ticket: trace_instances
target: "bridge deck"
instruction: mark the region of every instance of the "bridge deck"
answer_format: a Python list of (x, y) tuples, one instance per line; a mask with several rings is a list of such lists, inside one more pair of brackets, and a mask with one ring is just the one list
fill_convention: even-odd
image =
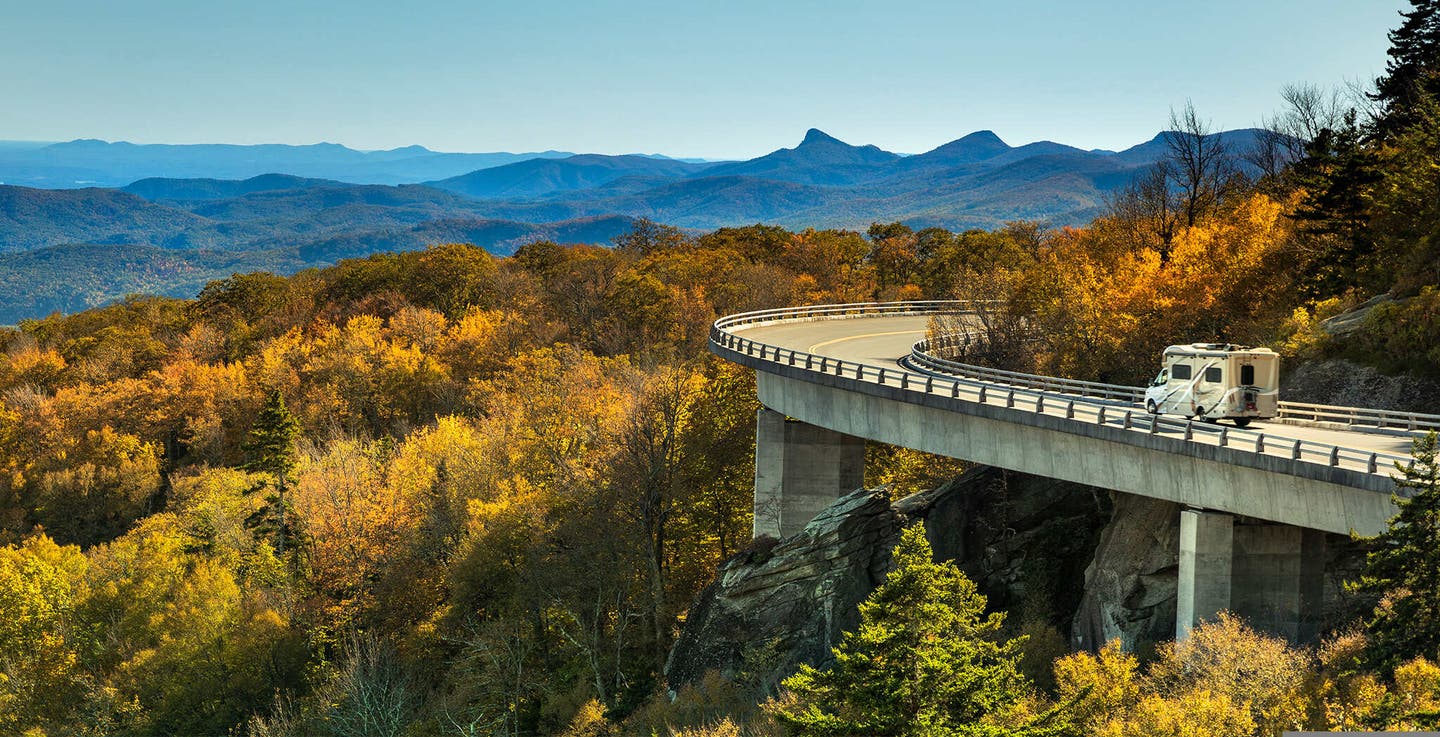
[[(909, 354), (912, 344), (925, 337), (929, 322), (928, 316), (873, 316), (737, 327), (730, 330), (748, 338), (771, 345), (922, 376), (903, 367), (898, 361)], [(1367, 452), (1384, 452), (1401, 455), (1409, 454), (1412, 435), (1389, 431), (1382, 433), (1360, 427), (1344, 430), (1281, 422), (1255, 421), (1248, 429), (1281, 438), (1341, 446)], [(1218, 437), (1212, 433), (1197, 433), (1193, 441), (1213, 445), (1218, 443)], [(1141, 406), (1135, 405), (1137, 425), (1146, 422), (1148, 417)], [(1063, 408), (1057, 405), (1049, 414), (1063, 414)], [(1122, 420), (1118, 417), (1113, 422), (1118, 425)]]

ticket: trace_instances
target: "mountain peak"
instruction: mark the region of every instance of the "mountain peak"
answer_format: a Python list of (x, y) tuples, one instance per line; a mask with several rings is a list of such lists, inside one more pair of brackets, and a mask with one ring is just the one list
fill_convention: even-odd
[(987, 129), (973, 132), (963, 137), (942, 145), (926, 153), (913, 157), (910, 166), (914, 167), (933, 166), (953, 166), (967, 164), (985, 160), (1011, 150), (1011, 147), (992, 131)]
[(961, 138), (956, 142), (965, 143), (971, 145), (981, 145), (1009, 147), (996, 133), (988, 129), (982, 129), (969, 134)]
[(816, 128), (810, 128), (806, 133), (800, 145), (811, 145), (825, 143), (832, 143), (846, 145), (841, 141), (831, 136)]

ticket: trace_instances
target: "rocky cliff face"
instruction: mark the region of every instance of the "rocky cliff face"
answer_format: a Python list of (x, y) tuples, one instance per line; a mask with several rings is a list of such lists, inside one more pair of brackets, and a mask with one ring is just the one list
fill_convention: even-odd
[(890, 566), (890, 552), (902, 527), (923, 519), (938, 559), (955, 560), (989, 597), (992, 608), (1010, 610), (1012, 618), (1042, 618), (1064, 630), (1084, 595), (1085, 572), (1111, 512), (1109, 493), (1087, 486), (979, 467), (936, 490), (891, 503), (883, 490), (860, 490), (835, 502), (798, 534), (782, 541), (762, 541), (721, 566), (717, 580), (700, 595), (667, 663), (666, 678), (672, 688), (697, 681), (709, 669), (765, 690), (803, 663), (825, 664), (843, 632), (858, 625), (857, 606), (883, 579)]
[(1114, 511), (1110, 522), (1102, 532), (1092, 560), (1085, 571), (1084, 595), (1073, 620), (1071, 647), (1094, 650), (1113, 639), (1119, 639), (1127, 650), (1134, 651), (1174, 637), (1179, 543), (1179, 506), (1167, 501), (1113, 492)]
[(721, 566), (717, 580), (702, 592), (670, 654), (665, 675), (672, 688), (697, 681), (706, 671), (717, 670), (728, 679), (741, 680), (763, 687), (796, 670), (800, 663), (824, 663), (841, 633), (858, 625), (857, 606), (884, 577), (902, 520), (883, 491), (859, 490), (841, 499), (817, 516), (802, 532), (781, 542), (765, 538)]
[(1288, 401), (1416, 412), (1440, 413), (1440, 384), (1430, 379), (1406, 374), (1388, 375), (1368, 366), (1344, 359), (1328, 359), (1305, 362), (1285, 369), (1280, 396)]
[[(1321, 404), (1355, 406), (1402, 411), (1440, 413), (1440, 383), (1430, 378), (1406, 374), (1387, 374), (1367, 365), (1342, 358), (1323, 358), (1295, 363), (1283, 367), (1281, 394), (1286, 400)], [(1412, 298), (1396, 299), (1387, 294), (1375, 297), (1342, 314), (1323, 320), (1320, 328), (1335, 341), (1329, 348), (1330, 353), (1343, 353), (1348, 340), (1365, 337), (1367, 331), (1374, 328), (1366, 323), (1374, 308), (1390, 305), (1403, 305)]]

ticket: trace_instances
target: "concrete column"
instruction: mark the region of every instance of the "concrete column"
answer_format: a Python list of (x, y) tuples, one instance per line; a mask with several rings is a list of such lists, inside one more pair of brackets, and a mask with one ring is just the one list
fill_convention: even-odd
[(784, 485), (784, 456), (786, 416), (762, 406), (757, 412), (755, 458), (755, 474), (752, 531), (753, 538), (764, 536), (781, 537), (782, 523), (781, 515)]
[(1257, 629), (1299, 643), (1314, 641), (1318, 633), (1319, 618), (1323, 608), (1323, 573), (1326, 551), (1325, 533), (1291, 526), (1268, 523), (1247, 523), (1234, 526), (1232, 608)]
[(1326, 557), (1326, 532), (1254, 520), (1239, 521), (1227, 514), (1189, 509), (1181, 512), (1179, 566), (1177, 588), (1176, 639), (1184, 639), (1200, 620), (1212, 620), (1219, 612), (1229, 610), (1263, 633), (1284, 637), (1294, 643), (1309, 643), (1318, 636), (1319, 620), (1324, 608), (1324, 568)]
[(863, 439), (788, 419), (781, 413), (761, 407), (757, 415), (753, 536), (769, 535), (780, 538), (799, 532), (819, 512), (842, 495), (862, 487), (866, 444)]
[(1231, 589), (1233, 546), (1233, 516), (1226, 514), (1186, 508), (1181, 514), (1177, 591), (1176, 640), (1184, 640), (1192, 628), (1202, 620), (1214, 619), (1219, 612), (1231, 609)]

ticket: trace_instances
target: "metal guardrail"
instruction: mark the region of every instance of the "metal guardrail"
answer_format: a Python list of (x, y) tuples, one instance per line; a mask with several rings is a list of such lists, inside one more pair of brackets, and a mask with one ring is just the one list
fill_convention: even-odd
[[(923, 365), (945, 366), (949, 371), (919, 374), (912, 371), (865, 364), (767, 344), (729, 332), (732, 328), (796, 321), (882, 315), (965, 314), (973, 303), (950, 300), (942, 301), (836, 304), (757, 311), (723, 317), (713, 324), (709, 340), (719, 350), (808, 371), (896, 388), (919, 395), (936, 395), (980, 404), (1061, 417), (1068, 421), (1111, 426), (1138, 433), (1172, 435), (1188, 440), (1298, 461), (1388, 476), (1393, 469), (1414, 463), (1410, 456), (1364, 450), (1221, 425), (1153, 415), (1131, 406), (1116, 406), (1116, 402), (1134, 402), (1137, 388), (1002, 371), (950, 361), (930, 355), (927, 350), (912, 351), (911, 358)], [(1306, 405), (1317, 410), (1357, 410), (1351, 417), (1379, 417), (1379, 411)], [(1399, 413), (1383, 414), (1421, 418), (1440, 417)]]
[[(947, 359), (935, 354), (934, 351), (974, 344), (984, 337), (977, 333), (962, 333), (917, 341), (912, 347), (909, 361), (926, 369), (975, 378), (986, 378), (1028, 387), (1062, 391), (1083, 396), (1143, 405), (1144, 389), (1139, 387), (1073, 380), (992, 369)], [(1277, 418), (1318, 423), (1325, 422), (1354, 427), (1411, 431), (1426, 430), (1440, 430), (1440, 415), (1284, 401), (1279, 401)]]
[(1315, 422), (1330, 422), (1352, 426), (1412, 431), (1423, 430), (1440, 430), (1440, 415), (1404, 412), (1281, 401), (1279, 405), (1280, 417)]
[(787, 321), (799, 321), (813, 319), (837, 319), (868, 315), (964, 314), (974, 304), (994, 304), (994, 302), (974, 302), (962, 300), (929, 300), (923, 301), (828, 304), (760, 310), (722, 317), (715, 322), (712, 329), (726, 329), (741, 326), (752, 326)]
[(910, 360), (917, 365), (937, 371), (1049, 391), (1055, 391), (1087, 397), (1125, 402), (1138, 405), (1143, 404), (1144, 390), (1134, 387), (1067, 379), (987, 368), (943, 358), (932, 353), (936, 349), (954, 348), (975, 344), (984, 339), (981, 333), (962, 333), (944, 336), (935, 340), (927, 338), (917, 342), (911, 347)]

